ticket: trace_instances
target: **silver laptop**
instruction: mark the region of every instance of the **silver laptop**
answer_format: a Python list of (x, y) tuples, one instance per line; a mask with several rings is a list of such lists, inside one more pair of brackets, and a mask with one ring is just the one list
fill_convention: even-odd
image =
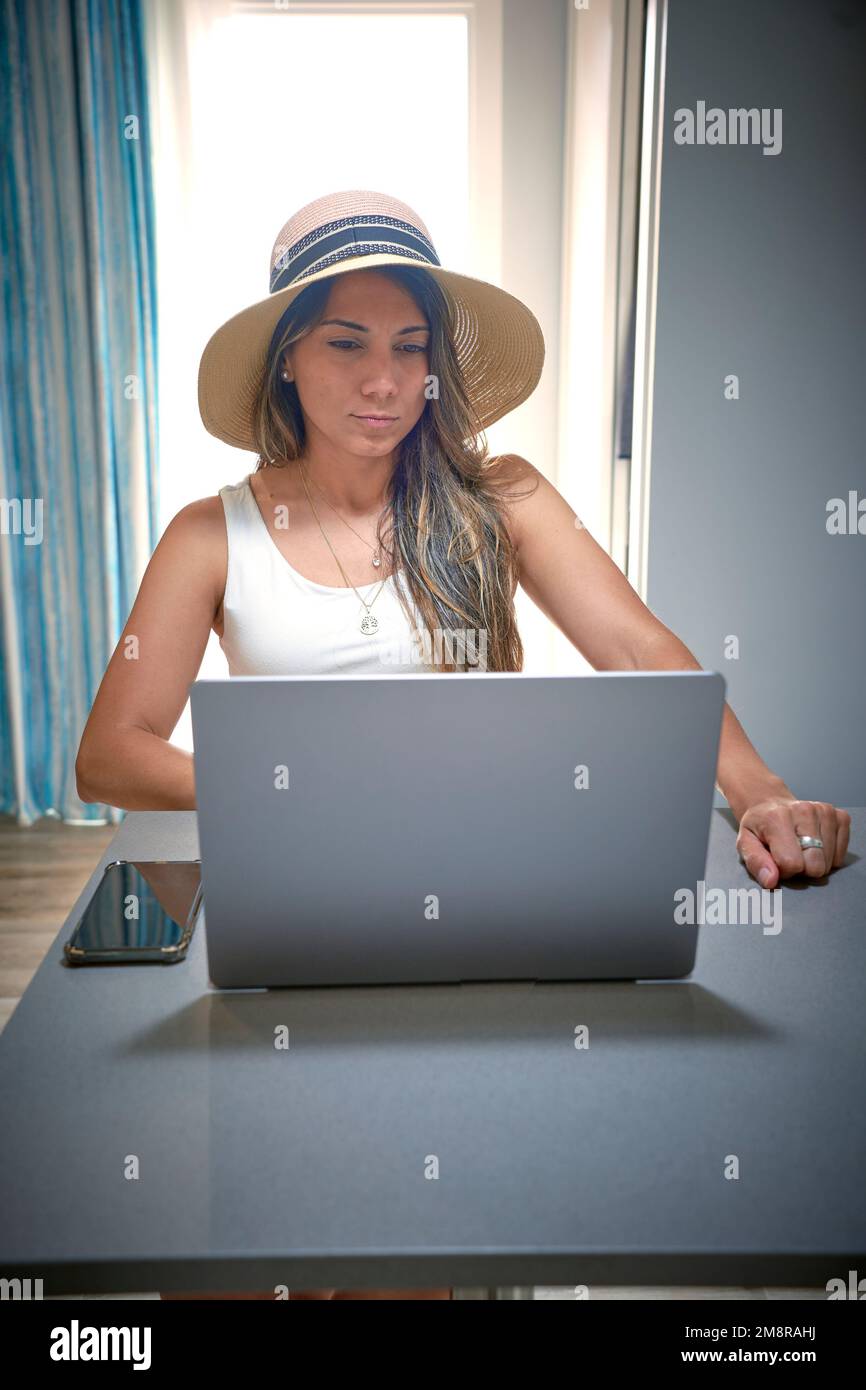
[(242, 677), (195, 681), (190, 690), (206, 941), (211, 982), (224, 988), (462, 981), (677, 978), (694, 967), (698, 927), (675, 921), (676, 890), (696, 887), (704, 875), (725, 690), (721, 673), (617, 672), (547, 676), (482, 672), (333, 676)]

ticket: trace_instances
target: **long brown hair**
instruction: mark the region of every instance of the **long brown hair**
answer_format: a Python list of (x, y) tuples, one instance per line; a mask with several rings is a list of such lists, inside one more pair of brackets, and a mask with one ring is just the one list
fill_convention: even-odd
[[(416, 631), (429, 666), (444, 673), (481, 667), (495, 671), (521, 671), (525, 654), (515, 619), (514, 596), (518, 578), (516, 556), (490, 472), (494, 464), (468, 396), (453, 344), (453, 306), (445, 288), (421, 267), (383, 266), (374, 272), (388, 275), (409, 292), (430, 323), (429, 378), (438, 381), (438, 394), (428, 398), (418, 422), (399, 445), (378, 530), (379, 545), (391, 556), (396, 590), (411, 624), (421, 619), (422, 631)], [(333, 281), (327, 278), (305, 288), (292, 302), (274, 329), (253, 414), (258, 456), (256, 471), (302, 457), (306, 439), (304, 420), (295, 382), (282, 380), (280, 368), (285, 349), (312, 329), (323, 318)]]

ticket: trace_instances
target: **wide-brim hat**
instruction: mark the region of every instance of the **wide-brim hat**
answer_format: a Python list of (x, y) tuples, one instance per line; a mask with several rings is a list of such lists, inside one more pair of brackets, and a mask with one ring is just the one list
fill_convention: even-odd
[(410, 264), (421, 266), (441, 283), (455, 306), (454, 348), (480, 428), (486, 428), (526, 400), (539, 382), (546, 350), (540, 325), (525, 303), (495, 285), (442, 267), (425, 224), (410, 206), (388, 195), (364, 190), (351, 190), (326, 195), (301, 208), (285, 224), (276, 239), (271, 256), (269, 295), (232, 316), (209, 338), (199, 365), (198, 397), (201, 416), (207, 431), (235, 447), (257, 451), (253, 430), (253, 409), (261, 384), (271, 340), (278, 321), (294, 298), (309, 284), (352, 270)]

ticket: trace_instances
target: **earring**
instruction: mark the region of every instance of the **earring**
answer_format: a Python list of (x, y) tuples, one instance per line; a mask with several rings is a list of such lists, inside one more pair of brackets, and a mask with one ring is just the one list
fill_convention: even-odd
[(284, 370), (282, 373), (282, 377), (285, 381), (289, 381), (289, 377), (288, 372)]

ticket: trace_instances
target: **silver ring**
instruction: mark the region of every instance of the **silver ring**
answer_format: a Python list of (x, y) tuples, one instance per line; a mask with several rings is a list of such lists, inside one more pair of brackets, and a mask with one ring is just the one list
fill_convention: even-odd
[(819, 838), (806, 835), (798, 836), (799, 845), (804, 849), (812, 848), (817, 849), (824, 849), (824, 842)]

